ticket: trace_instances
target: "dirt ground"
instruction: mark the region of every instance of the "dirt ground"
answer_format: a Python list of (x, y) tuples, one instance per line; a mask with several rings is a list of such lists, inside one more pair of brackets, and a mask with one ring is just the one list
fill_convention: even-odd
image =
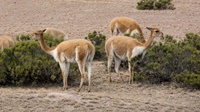
[[(174, 0), (173, 3), (175, 4), (176, 10), (155, 11), (140, 11), (135, 8), (138, 0), (112, 0), (0, 0), (0, 34), (6, 34), (14, 36), (31, 33), (34, 29), (42, 29), (48, 27), (54, 27), (62, 30), (69, 35), (70, 39), (77, 38), (83, 38), (90, 32), (95, 31), (93, 30), (99, 31), (108, 37), (110, 36), (109, 29), (109, 23), (112, 18), (120, 16), (125, 16), (130, 17), (138, 21), (142, 28), (144, 34), (147, 40), (149, 33), (145, 28), (147, 26), (157, 27), (166, 34), (171, 34), (175, 39), (180, 39), (184, 38), (185, 33), (190, 32), (200, 34), (200, 0)], [(125, 81), (121, 82), (119, 77), (113, 73), (112, 77), (115, 81), (109, 84), (106, 79), (105, 66), (100, 62), (94, 62), (93, 64), (92, 89), (90, 93), (87, 92), (87, 85), (86, 81), (80, 93), (77, 92), (78, 86), (69, 87), (67, 91), (62, 91), (58, 85), (54, 85), (42, 87), (0, 87), (0, 112), (28, 112), (32, 111), (37, 112), (53, 112), (57, 111), (61, 112), (72, 111), (74, 112), (85, 111), (103, 112), (108, 111), (116, 112), (151, 111), (156, 112), (167, 111), (172, 112), (170, 111), (200, 112), (200, 91), (194, 90), (193, 91), (180, 88), (176, 88), (173, 86), (156, 85), (128, 84), (128, 78), (126, 74), (124, 77)]]
[(104, 34), (108, 37), (110, 37), (109, 24), (112, 18), (120, 16), (126, 16), (137, 20), (142, 28), (144, 34), (146, 39), (148, 38), (149, 32), (146, 28), (148, 26), (157, 27), (166, 34), (170, 34), (176, 38), (183, 38), (186, 32), (191, 32), (200, 34), (200, 10), (199, 12), (200, 0), (174, 0), (176, 10), (152, 11), (142, 11), (136, 9), (136, 5), (138, 0), (116, 0), (97, 0), (47, 0), (43, 1), (39, 0), (1, 0), (0, 7), (0, 34), (8, 34), (13, 36), (30, 33), (34, 30), (38, 29), (42, 29), (48, 27), (54, 27), (62, 30), (69, 35), (70, 39), (77, 38), (83, 38), (90, 32), (95, 31), (93, 30), (99, 31)]

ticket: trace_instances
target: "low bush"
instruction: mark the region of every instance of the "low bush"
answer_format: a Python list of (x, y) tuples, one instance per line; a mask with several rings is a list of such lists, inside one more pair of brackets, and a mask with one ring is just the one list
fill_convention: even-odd
[(95, 51), (96, 49), (95, 53), (94, 60), (106, 60), (106, 55), (104, 47), (105, 46), (106, 36), (100, 33), (101, 32), (94, 31), (90, 33), (89, 32), (88, 36), (87, 36), (84, 38), (90, 40), (95, 47)]
[(20, 35), (22, 36), (17, 36), (16, 39), (18, 41), (25, 41), (30, 40), (31, 36), (29, 35)]
[[(58, 83), (62, 80), (60, 68), (51, 55), (45, 53), (41, 48), (38, 42), (32, 40), (28, 40), (28, 41), (17, 42), (15, 46), (10, 48), (6, 48), (3, 52), (0, 52), (0, 65), (3, 65), (1, 66), (0, 67), (0, 85), (35, 85), (51, 83)], [(70, 83), (75, 80), (79, 80), (78, 76), (76, 75), (79, 75), (78, 66), (76, 65), (71, 65), (70, 68), (69, 83)], [(62, 40), (57, 39), (53, 39), (52, 37), (45, 36), (46, 42), (49, 46), (54, 46), (61, 42)]]
[[(172, 82), (174, 81), (179, 83), (183, 83), (183, 85), (189, 85), (194, 86), (199, 88), (200, 72), (200, 36), (196, 35), (192, 33), (188, 33), (190, 34), (186, 34), (186, 38), (182, 41), (178, 42), (172, 39), (172, 36), (167, 35), (164, 43), (161, 43), (150, 48), (147, 53), (144, 59), (140, 64), (141, 65), (136, 65), (135, 69), (136, 71), (136, 80), (144, 82), (152, 83), (156, 84), (166, 82)], [(184, 75), (184, 71), (187, 71), (187, 74)]]
[(171, 76), (176, 83), (178, 83), (183, 86), (191, 88), (189, 87), (191, 87), (195, 88), (200, 89), (200, 75), (195, 73), (190, 73), (190, 72), (186, 70), (184, 71), (179, 74), (172, 74), (172, 76)]
[(137, 3), (137, 7), (136, 8), (140, 10), (164, 10), (168, 9), (173, 10), (175, 9), (174, 5), (170, 2), (172, 2), (172, 0), (141, 0), (141, 1)]

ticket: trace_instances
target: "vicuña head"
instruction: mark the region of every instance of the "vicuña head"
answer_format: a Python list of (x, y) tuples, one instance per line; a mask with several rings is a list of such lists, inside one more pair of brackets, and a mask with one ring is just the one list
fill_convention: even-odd
[(130, 35), (131, 36), (135, 33), (137, 32), (137, 34), (138, 32), (143, 43), (144, 41), (145, 43), (145, 40), (141, 29), (140, 26), (136, 20), (126, 17), (115, 17), (117, 18), (113, 18), (110, 23), (110, 28), (112, 36), (114, 35), (116, 36), (120, 33), (126, 34), (124, 33), (126, 33)]
[(115, 70), (118, 75), (119, 73), (119, 67), (122, 59), (123, 60), (128, 60), (130, 76), (129, 77), (129, 83), (132, 83), (133, 81), (134, 72), (133, 71), (133, 58), (138, 55), (143, 53), (144, 52), (149, 48), (155, 37), (163, 37), (163, 33), (157, 28), (151, 28), (147, 27), (151, 32), (149, 37), (147, 41), (144, 43), (139, 42), (137, 39), (132, 38), (124, 36), (115, 36), (108, 39), (105, 44), (105, 48), (108, 59), (108, 68), (109, 80), (111, 83), (111, 73), (110, 75), (111, 69), (111, 65), (114, 58), (115, 62)]
[(67, 81), (68, 75), (69, 73), (70, 63), (75, 62), (79, 63), (78, 64), (81, 75), (81, 82), (78, 91), (80, 91), (82, 87), (83, 82), (85, 77), (85, 64), (87, 65), (88, 71), (88, 91), (90, 91), (91, 75), (92, 70), (91, 65), (95, 52), (95, 48), (91, 43), (90, 41), (83, 39), (75, 39), (61, 42), (60, 44), (55, 47), (51, 48), (47, 46), (44, 40), (43, 33), (46, 31), (44, 30), (38, 30), (33, 33), (32, 39), (38, 40), (42, 49), (47, 53), (53, 56), (57, 63), (58, 62), (59, 64), (61, 69), (63, 81), (63, 90), (67, 89), (68, 88)]

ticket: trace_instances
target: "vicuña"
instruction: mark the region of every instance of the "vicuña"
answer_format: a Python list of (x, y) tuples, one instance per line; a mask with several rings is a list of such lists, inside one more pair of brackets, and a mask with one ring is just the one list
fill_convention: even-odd
[(91, 77), (92, 73), (91, 75), (92, 70), (91, 65), (95, 52), (95, 48), (90, 41), (83, 39), (75, 39), (61, 42), (60, 44), (55, 47), (51, 48), (47, 46), (44, 40), (43, 33), (46, 31), (44, 30), (38, 30), (33, 33), (32, 39), (38, 40), (42, 49), (47, 53), (53, 56), (55, 60), (55, 61), (59, 63), (61, 69), (63, 81), (63, 90), (67, 89), (68, 87), (67, 80), (69, 72), (70, 64), (70, 63), (77, 62), (81, 75), (81, 80), (80, 85), (78, 91), (80, 91), (82, 87), (83, 82), (85, 77), (85, 65), (87, 65), (88, 71), (88, 92), (90, 92)]
[(1, 51), (3, 51), (5, 47), (6, 48), (14, 46), (15, 42), (13, 38), (14, 37), (3, 35), (1, 35), (0, 38), (0, 45)]
[(154, 38), (157, 37), (163, 37), (163, 33), (157, 28), (151, 28), (147, 27), (151, 32), (149, 37), (147, 41), (144, 43), (139, 42), (137, 39), (132, 38), (124, 36), (115, 36), (108, 39), (105, 44), (105, 48), (108, 60), (108, 66), (107, 64), (108, 70), (109, 80), (111, 83), (111, 65), (114, 57), (115, 63), (115, 70), (118, 75), (119, 75), (119, 67), (122, 59), (123, 60), (128, 60), (130, 76), (129, 77), (129, 83), (131, 84), (133, 81), (134, 74), (133, 67), (133, 60), (137, 55), (141, 54), (147, 50), (150, 46), (153, 41)]
[(62, 38), (64, 40), (68, 40), (69, 38), (67, 34), (66, 34), (62, 31), (55, 28), (46, 28), (45, 32), (43, 32), (54, 37), (55, 38)]
[(138, 32), (143, 43), (144, 41), (145, 43), (145, 40), (141, 29), (137, 21), (133, 19), (126, 17), (115, 17), (117, 18), (113, 18), (110, 23), (110, 28), (112, 36), (114, 35), (116, 36), (120, 33), (126, 34), (124, 33), (126, 33), (130, 35), (131, 36), (135, 33), (137, 32), (137, 34)]

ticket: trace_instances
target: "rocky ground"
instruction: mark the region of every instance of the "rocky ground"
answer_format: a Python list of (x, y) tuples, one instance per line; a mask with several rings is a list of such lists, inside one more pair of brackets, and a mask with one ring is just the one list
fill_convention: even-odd
[[(138, 21), (142, 28), (146, 39), (149, 33), (145, 28), (147, 26), (157, 27), (166, 34), (171, 34), (175, 39), (180, 39), (184, 38), (185, 33), (190, 32), (200, 34), (200, 14), (199, 9), (200, 5), (200, 1), (196, 0), (174, 0), (173, 3), (175, 4), (176, 10), (155, 11), (140, 11), (135, 8), (138, 0), (114, 0), (17, 0), (1, 0), (0, 7), (0, 34), (6, 34), (14, 36), (31, 33), (34, 29), (42, 29), (48, 27), (54, 27), (62, 30), (68, 34), (71, 39), (76, 38), (83, 38), (90, 32), (94, 30), (99, 31), (108, 37), (110, 36), (109, 29), (109, 23), (112, 18), (120, 16), (125, 16), (130, 17)], [(100, 62), (94, 62), (93, 65), (92, 90), (89, 94), (87, 91), (87, 83), (85, 83), (80, 94), (77, 91), (78, 86), (73, 86), (63, 92), (58, 85), (51, 85), (43, 87), (0, 87), (0, 111), (5, 112), (27, 112), (32, 111), (36, 112), (45, 111), (51, 112), (58, 111), (62, 112), (71, 111), (77, 112), (82, 111), (90, 111), (99, 112), (111, 111), (122, 112), (145, 111), (151, 111), (155, 112), (166, 111), (173, 111), (200, 112), (200, 91), (194, 90), (187, 90), (171, 86), (157, 85), (128, 84), (128, 78), (126, 74), (124, 77), (125, 81), (121, 82), (119, 77), (113, 73), (112, 76), (114, 82), (108, 84), (106, 77), (105, 66)]]

